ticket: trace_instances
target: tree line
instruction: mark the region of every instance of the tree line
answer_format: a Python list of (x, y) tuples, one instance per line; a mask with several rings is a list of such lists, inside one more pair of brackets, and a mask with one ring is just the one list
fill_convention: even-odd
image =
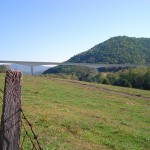
[(106, 84), (111, 85), (120, 86), (134, 88), (142, 89), (146, 90), (150, 90), (150, 68), (125, 68), (127, 69), (123, 69), (117, 72), (106, 72), (100, 73), (94, 77), (92, 72), (89, 73), (85, 72), (76, 72), (65, 74), (67, 73), (49, 74), (45, 74), (45, 76), (57, 78), (70, 79), (76, 80), (89, 82), (93, 82), (102, 84)]

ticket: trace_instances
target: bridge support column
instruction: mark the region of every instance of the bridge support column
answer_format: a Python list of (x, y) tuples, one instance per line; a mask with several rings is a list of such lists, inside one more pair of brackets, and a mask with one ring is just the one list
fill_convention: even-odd
[(98, 68), (94, 68), (94, 76), (95, 76), (99, 73)]
[(33, 66), (31, 66), (31, 75), (34, 75), (33, 68)]

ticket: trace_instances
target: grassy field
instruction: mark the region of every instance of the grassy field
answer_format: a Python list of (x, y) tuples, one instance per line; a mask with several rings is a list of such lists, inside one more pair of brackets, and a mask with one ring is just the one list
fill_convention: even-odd
[[(150, 150), (150, 100), (145, 100), (142, 98), (137, 98), (130, 96), (126, 97), (113, 94), (109, 92), (102, 91), (99, 89), (92, 89), (88, 86), (84, 86), (59, 79), (54, 79), (43, 77), (38, 77), (24, 76), (23, 79), (22, 102), (22, 107), (28, 119), (32, 124), (35, 132), (38, 136), (40, 142), (44, 150)], [(127, 92), (148, 97), (150, 97), (150, 91), (146, 91), (140, 90), (93, 84), (88, 83), (87, 85), (98, 86), (123, 92)], [(26, 139), (23, 148), (26, 150), (32, 149), (30, 141)], [(0, 88), (3, 89), (4, 79), (4, 75), (0, 75)], [(22, 131), (21, 138), (25, 135)]]

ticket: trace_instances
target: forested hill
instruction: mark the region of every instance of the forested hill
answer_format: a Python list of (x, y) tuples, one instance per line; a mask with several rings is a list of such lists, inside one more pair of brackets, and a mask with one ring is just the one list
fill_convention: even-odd
[(73, 57), (68, 60), (70, 62), (77, 62), (96, 63), (109, 63), (113, 64), (132, 63), (141, 64), (150, 63), (150, 38), (136, 38), (124, 36), (117, 36), (119, 37), (115, 37), (111, 38), (108, 40), (95, 46), (89, 50), (79, 54)]
[[(100, 63), (119, 64), (129, 63), (136, 64), (149, 64), (150, 62), (150, 38), (139, 38), (123, 36), (119, 36), (108, 39), (107, 41), (105, 41), (95, 46), (89, 50), (74, 56), (70, 58), (67, 62), (71, 62), (90, 63)], [(73, 72), (70, 70), (77, 70), (77, 67), (64, 67), (60, 66), (58, 67), (52, 68), (44, 72), (47, 73), (58, 73)]]

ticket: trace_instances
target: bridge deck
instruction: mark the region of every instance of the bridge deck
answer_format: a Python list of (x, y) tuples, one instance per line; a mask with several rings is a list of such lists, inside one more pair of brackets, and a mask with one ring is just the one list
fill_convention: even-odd
[(24, 61), (0, 61), (0, 63), (5, 63), (3, 64), (11, 63), (9, 64), (13, 63), (11, 64), (17, 64), (29, 66), (33, 66), (48, 65), (63, 65), (78, 66), (83, 66), (93, 68), (109, 67), (139, 67), (150, 66), (148, 63), (147, 65), (141, 64), (106, 64), (90, 63), (78, 63), (62, 62), (63, 63), (57, 62), (40, 62)]
[(150, 64), (145, 65), (143, 64), (106, 64), (90, 63), (78, 63), (62, 62), (63, 63), (57, 62), (40, 62), (24, 61), (0, 61), (0, 63), (5, 64), (17, 64), (29, 66), (31, 67), (31, 73), (33, 76), (33, 68), (34, 66), (49, 65), (62, 65), (77, 66), (81, 66), (85, 67), (94, 68), (94, 74), (95, 76), (98, 72), (98, 68), (107, 67), (143, 67), (150, 66)]

